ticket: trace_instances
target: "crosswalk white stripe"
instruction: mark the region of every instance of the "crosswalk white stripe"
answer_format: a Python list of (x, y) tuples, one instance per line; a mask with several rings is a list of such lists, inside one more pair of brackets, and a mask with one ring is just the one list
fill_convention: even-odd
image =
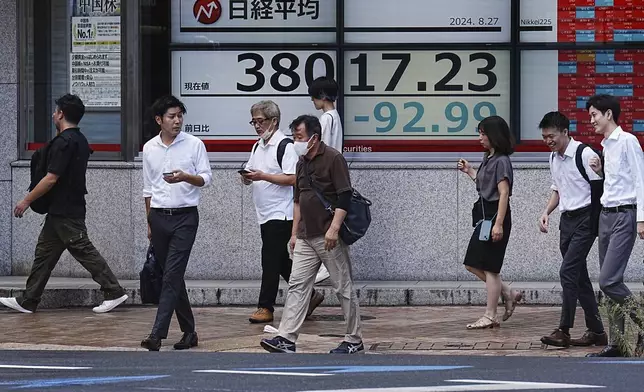
[(82, 367), (60, 366), (50, 366), (28, 365), (20, 365), (0, 364), (0, 368), (13, 369), (32, 369), (55, 370), (77, 370), (92, 369), (92, 367)]
[(212, 373), (235, 374), (245, 374), (266, 375), (289, 376), (299, 376), (310, 377), (325, 376), (329, 376), (332, 374), (316, 373), (306, 373), (284, 372), (278, 372), (256, 371), (249, 371), (227, 370), (194, 370), (193, 373)]

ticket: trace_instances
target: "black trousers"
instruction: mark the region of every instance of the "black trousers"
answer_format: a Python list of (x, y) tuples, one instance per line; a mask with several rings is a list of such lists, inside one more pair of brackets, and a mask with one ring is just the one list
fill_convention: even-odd
[(163, 210), (151, 209), (149, 220), (152, 236), (151, 240), (155, 253), (163, 274), (161, 294), (152, 333), (158, 337), (163, 339), (167, 338), (169, 327), (173, 313), (175, 312), (182, 332), (187, 333), (195, 331), (195, 323), (186, 288), (184, 277), (191, 251), (195, 240), (199, 222), (198, 210), (194, 208), (181, 213), (171, 215), (163, 214)]
[(35, 251), (35, 258), (26, 285), (26, 289), (22, 297), (17, 298), (17, 302), (25, 309), (35, 311), (41, 300), (42, 295), (53, 270), (57, 264), (65, 249), (91, 274), (93, 280), (99, 284), (106, 300), (112, 300), (120, 297), (126, 293), (120, 285), (116, 277), (103, 257), (94, 246), (87, 234), (87, 230), (84, 218), (70, 218), (48, 214), (39, 236)]
[(587, 266), (587, 256), (595, 240), (595, 235), (592, 234), (590, 209), (577, 215), (563, 213), (560, 222), (560, 250), (563, 257), (563, 261), (560, 270), (560, 281), (563, 289), (562, 308), (560, 327), (572, 328), (574, 323), (577, 301), (581, 304), (585, 315), (586, 327), (594, 332), (603, 332), (604, 330), (594, 292), (589, 276)]
[(282, 277), (288, 282), (290, 277), (292, 265), (288, 250), (288, 245), (291, 235), (293, 220), (270, 220), (260, 226), (262, 245), (261, 255), (262, 259), (262, 279), (258, 307), (266, 308), (273, 312), (275, 302), (279, 287), (279, 278)]

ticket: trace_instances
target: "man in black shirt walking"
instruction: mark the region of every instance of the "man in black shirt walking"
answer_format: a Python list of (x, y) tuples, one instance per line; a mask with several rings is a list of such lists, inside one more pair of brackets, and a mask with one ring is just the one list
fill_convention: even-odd
[(52, 116), (58, 134), (50, 144), (47, 154), (41, 159), (47, 159), (47, 174), (35, 187), (15, 208), (14, 215), (20, 219), (34, 201), (46, 195), (50, 203), (45, 222), (36, 245), (35, 258), (23, 296), (18, 298), (0, 298), (1, 304), (24, 313), (32, 313), (36, 310), (48, 280), (62, 253), (66, 250), (87, 270), (91, 273), (93, 280), (99, 284), (104, 294), (104, 302), (92, 310), (97, 313), (108, 312), (125, 301), (128, 297), (105, 260), (89, 240), (85, 224), (86, 208), (86, 175), (87, 165), (91, 151), (87, 140), (77, 126), (85, 112), (85, 106), (78, 96), (67, 94), (56, 100), (57, 107)]

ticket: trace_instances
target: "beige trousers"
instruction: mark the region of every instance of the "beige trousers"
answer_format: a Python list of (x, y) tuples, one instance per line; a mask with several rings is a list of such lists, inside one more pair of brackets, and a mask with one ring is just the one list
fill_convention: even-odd
[(324, 249), (325, 241), (323, 236), (310, 239), (297, 239), (293, 253), (293, 263), (286, 300), (279, 328), (279, 336), (295, 342), (299, 335), (299, 331), (306, 317), (309, 301), (311, 297), (315, 278), (322, 263), (326, 267), (330, 275), (332, 286), (341, 305), (347, 326), (345, 341), (352, 343), (360, 343), (362, 340), (361, 323), (357, 296), (353, 288), (352, 273), (348, 247), (340, 240), (335, 248), (330, 251)]

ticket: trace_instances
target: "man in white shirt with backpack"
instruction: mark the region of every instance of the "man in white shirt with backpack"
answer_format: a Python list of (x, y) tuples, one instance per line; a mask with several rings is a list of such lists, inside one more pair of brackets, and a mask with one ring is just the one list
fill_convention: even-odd
[[(299, 159), (293, 148), (293, 140), (287, 137), (279, 128), (281, 114), (278, 106), (274, 101), (259, 101), (251, 107), (251, 124), (260, 138), (252, 148), (250, 157), (244, 168), (240, 172), (244, 184), (252, 186), (252, 192), (262, 239), (262, 281), (257, 309), (249, 318), (250, 323), (268, 323), (273, 321), (274, 306), (279, 287), (280, 275), (287, 283), (290, 277), (292, 264), (288, 249), (293, 223), (293, 186), (295, 182), (296, 165)], [(310, 300), (307, 316), (311, 314), (316, 307), (324, 300), (324, 294), (314, 291)]]
[[(550, 112), (545, 115), (539, 125), (544, 141), (553, 152), (550, 157), (550, 168), (552, 179), (552, 193), (546, 208), (538, 222), (542, 233), (548, 233), (549, 214), (558, 206), (561, 213), (560, 224), (560, 249), (563, 259), (560, 269), (560, 280), (563, 291), (561, 316), (559, 327), (550, 334), (542, 337), (541, 342), (548, 345), (559, 347), (601, 345), (607, 345), (607, 338), (599, 312), (594, 290), (590, 280), (587, 265), (587, 257), (597, 235), (601, 206), (599, 202), (603, 185), (602, 178), (590, 168), (590, 160), (599, 156), (592, 148), (573, 139), (569, 133), (570, 122), (566, 116), (559, 112)], [(569, 329), (573, 327), (577, 303), (577, 299), (583, 308), (587, 330), (580, 339), (571, 339)]]

